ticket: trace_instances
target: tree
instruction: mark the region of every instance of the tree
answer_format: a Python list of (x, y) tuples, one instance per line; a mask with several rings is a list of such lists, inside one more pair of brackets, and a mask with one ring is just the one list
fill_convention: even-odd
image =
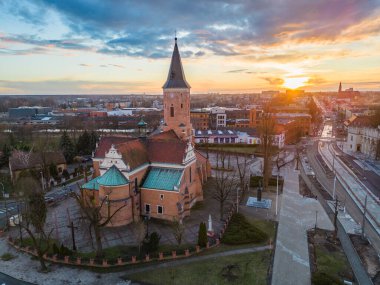
[(139, 254), (141, 254), (141, 247), (144, 240), (147, 234), (147, 228), (145, 222), (141, 220), (136, 223), (137, 238), (139, 250)]
[(47, 211), (44, 195), (41, 188), (40, 183), (30, 176), (26, 176), (20, 178), (18, 182), (20, 184), (27, 185), (29, 189), (29, 194), (26, 199), (26, 206), (22, 214), (22, 220), (20, 223), (21, 227), (26, 230), (26, 231), (32, 240), (33, 245), (37, 252), (37, 256), (40, 263), (41, 269), (43, 271), (47, 271), (47, 269), (43, 255), (47, 253), (51, 245), (51, 241), (50, 237), (54, 229), (51, 229), (48, 233), (45, 229), (45, 226)]
[(62, 135), (60, 141), (60, 147), (62, 150), (67, 163), (71, 163), (72, 162), (75, 155), (75, 149), (74, 145), (66, 131), (67, 130), (65, 130)]
[(201, 222), (199, 226), (198, 237), (198, 245), (202, 247), (204, 247), (206, 246), (208, 241), (207, 236), (207, 231), (206, 224), (203, 222)]
[[(119, 207), (111, 214), (110, 207), (110, 202), (107, 197), (100, 199), (100, 204), (96, 202), (95, 198), (92, 196), (87, 194), (82, 191), (80, 195), (74, 192), (73, 191), (73, 195), (79, 205), (81, 209), (85, 219), (89, 222), (90, 230), (93, 229), (95, 235), (96, 245), (96, 257), (103, 257), (103, 249), (101, 235), (101, 229), (107, 225), (118, 212), (126, 206), (126, 204), (124, 204)], [(103, 206), (109, 207), (108, 208), (106, 217), (102, 214), (102, 210)]]
[(235, 154), (236, 163), (237, 165), (238, 175), (240, 187), (240, 191), (242, 191), (242, 195), (244, 196), (245, 194), (247, 182), (247, 171), (249, 156), (245, 155), (243, 155)]
[(231, 173), (232, 172), (220, 171), (216, 171), (213, 188), (213, 192), (212, 197), (219, 202), (220, 210), (220, 220), (223, 220), (224, 211), (224, 207), (225, 203), (230, 196), (231, 192), (236, 189), (235, 174)]
[(5, 143), (2, 148), (3, 156), (1, 158), (0, 165), (8, 165), (9, 161), (9, 158), (11, 154), (11, 147), (7, 144)]
[(179, 246), (180, 245), (181, 245), (182, 240), (185, 229), (185, 227), (183, 223), (183, 220), (182, 222), (175, 218), (174, 217), (172, 226), (173, 234)]
[(91, 146), (91, 138), (86, 129), (79, 137), (77, 143), (77, 153), (80, 155), (86, 155), (91, 154), (92, 151)]
[(91, 131), (90, 136), (90, 144), (91, 152), (94, 151), (95, 151), (97, 142), (99, 141), (99, 136), (95, 131)]
[(263, 175), (263, 179), (264, 183), (263, 187), (264, 191), (267, 190), (269, 182), (269, 178), (271, 175), (271, 157), (273, 149), (273, 141), (275, 133), (275, 121), (270, 111), (268, 105), (264, 109), (259, 126), (260, 139), (264, 158)]

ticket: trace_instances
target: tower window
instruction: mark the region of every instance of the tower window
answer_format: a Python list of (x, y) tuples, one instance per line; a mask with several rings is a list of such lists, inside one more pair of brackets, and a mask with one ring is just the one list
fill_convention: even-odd
[(174, 108), (172, 105), (170, 108), (170, 116), (173, 117), (174, 117)]
[(181, 108), (183, 108), (183, 104), (181, 102)]
[(192, 178), (192, 169), (190, 165), (189, 174), (189, 178), (191, 184)]

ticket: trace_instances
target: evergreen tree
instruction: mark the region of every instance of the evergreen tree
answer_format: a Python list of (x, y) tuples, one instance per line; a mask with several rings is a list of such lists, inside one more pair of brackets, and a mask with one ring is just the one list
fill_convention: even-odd
[(203, 221), (199, 226), (198, 239), (198, 245), (202, 247), (205, 247), (207, 244), (208, 239), (207, 238), (207, 230), (206, 225)]
[(2, 149), (3, 155), (1, 158), (0, 163), (0, 165), (7, 165), (9, 162), (9, 158), (11, 154), (11, 148), (6, 144), (4, 144)]
[(90, 139), (91, 153), (93, 150), (94, 152), (96, 148), (96, 144), (99, 140), (99, 136), (95, 131), (91, 131), (90, 135)]
[(67, 163), (71, 163), (72, 162), (75, 155), (75, 147), (66, 131), (64, 131), (61, 137), (60, 142), (60, 147), (62, 150)]
[(86, 155), (91, 154), (92, 151), (91, 148), (90, 136), (86, 129), (84, 132), (84, 133), (79, 136), (77, 144), (77, 153), (81, 155)]

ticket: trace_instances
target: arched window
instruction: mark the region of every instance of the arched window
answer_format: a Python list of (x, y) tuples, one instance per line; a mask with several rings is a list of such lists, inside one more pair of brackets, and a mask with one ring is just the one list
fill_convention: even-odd
[(174, 117), (174, 108), (172, 105), (170, 108), (170, 116), (173, 117)]

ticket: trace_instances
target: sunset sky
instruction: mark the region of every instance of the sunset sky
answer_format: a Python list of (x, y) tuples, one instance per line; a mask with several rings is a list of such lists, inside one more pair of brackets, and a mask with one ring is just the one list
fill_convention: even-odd
[(344, 88), (352, 87), (359, 90), (380, 90), (380, 1), (352, 0), (293, 0), (179, 1), (157, 0), (153, 1), (51, 0), (0, 0), (0, 94), (97, 94), (162, 93), (162, 86), (166, 79), (173, 47), (175, 30), (187, 80), (192, 87), (192, 93), (211, 92), (259, 92), (263, 90), (281, 90), (298, 87), (311, 91), (337, 90), (341, 80)]

